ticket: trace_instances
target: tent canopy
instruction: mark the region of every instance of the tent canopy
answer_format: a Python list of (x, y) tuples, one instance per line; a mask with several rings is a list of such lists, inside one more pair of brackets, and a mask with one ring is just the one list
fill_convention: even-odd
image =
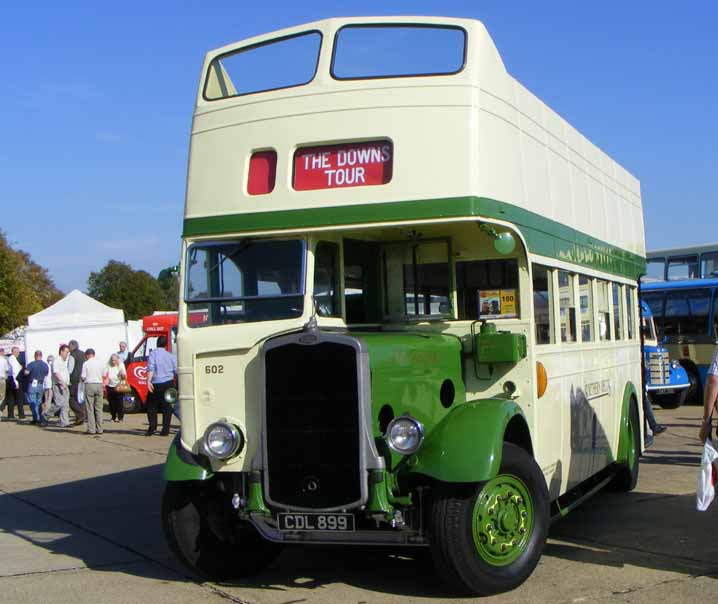
[(115, 309), (99, 302), (80, 291), (75, 289), (62, 299), (49, 307), (35, 314), (28, 317), (28, 327), (33, 330), (42, 329), (50, 329), (61, 327), (96, 325), (104, 325), (124, 323), (124, 312), (120, 309)]

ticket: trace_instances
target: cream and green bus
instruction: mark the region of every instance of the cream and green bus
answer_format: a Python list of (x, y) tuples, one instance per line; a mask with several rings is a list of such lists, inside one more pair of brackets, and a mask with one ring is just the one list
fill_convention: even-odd
[(288, 544), (381, 545), (430, 549), (438, 573), (457, 593), (486, 594), (512, 589), (528, 578), (542, 554), (550, 522), (608, 483), (625, 492), (635, 487), (642, 445), (641, 364), (636, 286), (646, 264), (639, 182), (509, 75), (488, 33), (479, 21), (420, 17), (376, 17), (320, 21), (234, 43), (206, 55), (192, 127), (183, 238), (178, 343), (181, 434), (171, 446), (165, 469), (163, 523), (170, 545), (181, 560), (202, 576), (223, 580), (259, 572)]

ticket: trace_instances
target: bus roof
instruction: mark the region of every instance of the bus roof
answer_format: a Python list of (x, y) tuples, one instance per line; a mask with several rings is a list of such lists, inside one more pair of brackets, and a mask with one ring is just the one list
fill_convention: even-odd
[(650, 258), (695, 254), (699, 254), (705, 252), (718, 251), (718, 243), (701, 244), (690, 246), (668, 248), (656, 249), (647, 251), (647, 257)]
[[(184, 237), (277, 232), (305, 232), (312, 229), (429, 220), (470, 219), (498, 220), (516, 225), (532, 253), (635, 278), (645, 271), (644, 227), (639, 181), (506, 72), (504, 64), (485, 26), (478, 20), (401, 16), (328, 19), (262, 35), (208, 52), (197, 97), (190, 149), (184, 228)], [(441, 75), (336, 79), (332, 74), (338, 48), (334, 46), (344, 27), (365, 25), (457, 27), (465, 32), (463, 66), (458, 71)], [(205, 84), (227, 77), (223, 63), (226, 55), (308, 32), (320, 32), (322, 42), (317, 52), (315, 76), (305, 85), (205, 99)], [(375, 186), (325, 187), (303, 190), (296, 187), (297, 151), (359, 142), (384, 140), (392, 144), (390, 180)], [(275, 179), (268, 193), (250, 195), (247, 182), (253, 153), (268, 150), (275, 153)]]
[(718, 287), (718, 278), (709, 278), (705, 279), (690, 279), (670, 281), (653, 281), (641, 283), (640, 287), (641, 291), (659, 291), (679, 289), (692, 289)]

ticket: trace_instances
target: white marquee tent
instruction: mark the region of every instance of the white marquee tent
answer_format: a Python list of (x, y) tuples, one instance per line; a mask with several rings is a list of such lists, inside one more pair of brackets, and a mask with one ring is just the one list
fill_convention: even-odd
[(61, 300), (46, 309), (28, 317), (28, 327), (24, 330), (26, 356), (30, 361), (35, 350), (41, 350), (45, 359), (49, 353), (56, 356), (60, 345), (73, 339), (77, 340), (81, 349), (93, 348), (100, 360), (109, 360), (109, 356), (118, 350), (118, 342), (128, 340), (128, 330), (123, 310), (112, 308), (99, 302), (78, 290), (73, 290)]

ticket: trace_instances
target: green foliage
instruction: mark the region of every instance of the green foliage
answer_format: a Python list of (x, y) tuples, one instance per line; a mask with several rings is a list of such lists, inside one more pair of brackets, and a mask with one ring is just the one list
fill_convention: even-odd
[(163, 269), (159, 274), (157, 280), (165, 295), (165, 302), (167, 306), (167, 310), (172, 310), (176, 311), (178, 309), (179, 289), (179, 266), (174, 266)]
[(176, 310), (177, 300), (172, 307), (168, 300), (168, 296), (158, 280), (145, 271), (135, 270), (128, 264), (111, 259), (100, 271), (91, 273), (88, 280), (88, 294), (103, 303), (115, 308), (123, 308), (127, 319), (139, 319), (157, 310)]
[(47, 270), (34, 262), (28, 253), (12, 248), (4, 233), (0, 229), (0, 334), (4, 333), (25, 324), (28, 316), (37, 312), (56, 302), (62, 297), (62, 293), (56, 287)]

